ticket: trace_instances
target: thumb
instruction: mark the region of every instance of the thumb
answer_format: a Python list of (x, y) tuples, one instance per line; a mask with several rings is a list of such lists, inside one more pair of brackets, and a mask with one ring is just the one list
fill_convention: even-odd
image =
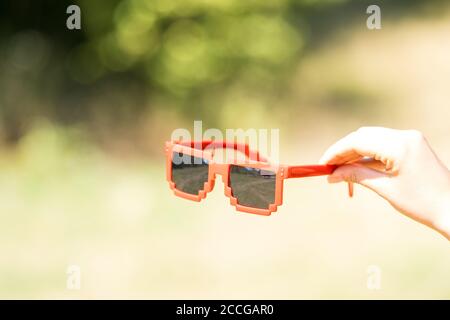
[(360, 164), (351, 164), (338, 167), (332, 174), (328, 176), (328, 183), (349, 182), (354, 182), (362, 185), (374, 191), (383, 197), (389, 193), (392, 186), (391, 176), (387, 174), (370, 168)]

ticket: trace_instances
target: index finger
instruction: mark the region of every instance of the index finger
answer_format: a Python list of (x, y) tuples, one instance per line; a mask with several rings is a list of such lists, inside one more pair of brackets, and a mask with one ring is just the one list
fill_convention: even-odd
[(397, 130), (379, 127), (364, 127), (347, 135), (328, 148), (320, 160), (320, 163), (329, 164), (341, 164), (351, 162), (359, 159), (363, 157), (370, 157), (383, 162), (387, 167), (391, 167), (392, 164), (396, 157), (394, 142), (395, 140)]

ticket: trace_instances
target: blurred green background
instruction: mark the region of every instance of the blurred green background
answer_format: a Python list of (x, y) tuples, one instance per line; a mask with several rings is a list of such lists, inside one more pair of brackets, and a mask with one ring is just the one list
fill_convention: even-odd
[[(235, 212), (224, 197), (221, 182), (202, 204), (174, 197), (165, 180), (163, 145), (175, 128), (183, 127), (192, 130), (193, 120), (203, 120), (203, 128), (280, 128), (282, 162), (293, 164), (316, 163), (324, 150), (341, 136), (364, 125), (421, 129), (445, 164), (450, 164), (450, 6), (447, 1), (255, 0), (169, 0), (21, 1), (0, 2), (0, 253), (0, 298), (411, 298), (450, 298), (450, 254), (447, 241), (436, 233), (405, 218), (372, 193), (357, 187), (355, 198), (347, 199), (345, 186), (328, 185), (324, 178), (296, 179), (285, 183), (284, 205), (270, 218)], [(366, 29), (366, 7), (371, 4), (381, 5), (382, 30)], [(82, 30), (66, 29), (66, 8), (73, 3), (80, 5)], [(73, 264), (81, 267), (81, 289), (68, 290), (66, 269)], [(375, 264), (382, 272), (380, 290), (368, 290), (368, 267)]]

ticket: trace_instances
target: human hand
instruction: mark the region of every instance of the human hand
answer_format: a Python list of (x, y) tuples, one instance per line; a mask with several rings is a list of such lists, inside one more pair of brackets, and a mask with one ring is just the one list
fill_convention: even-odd
[[(341, 139), (329, 148), (321, 158), (320, 163), (340, 165), (328, 179), (331, 184), (344, 181), (351, 183), (358, 183), (374, 191), (391, 203), (394, 208), (409, 217), (438, 231), (450, 240), (450, 172), (437, 157), (422, 134), (415, 130), (398, 130), (379, 127), (363, 127)], [(382, 168), (381, 170), (374, 169), (372, 165), (364, 163), (366, 156), (378, 161)]]

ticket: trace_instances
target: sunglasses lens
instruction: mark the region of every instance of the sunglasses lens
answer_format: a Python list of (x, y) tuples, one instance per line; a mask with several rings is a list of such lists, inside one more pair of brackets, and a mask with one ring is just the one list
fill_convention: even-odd
[(174, 151), (172, 159), (172, 180), (175, 184), (176, 189), (189, 194), (197, 195), (204, 187), (204, 183), (208, 182), (208, 174), (209, 166), (207, 160), (201, 158), (195, 157), (181, 153), (175, 152)]
[(256, 208), (267, 209), (269, 205), (275, 203), (276, 173), (272, 171), (242, 166), (230, 165), (230, 188), (231, 186), (233, 196), (237, 199), (238, 204), (245, 206)]

